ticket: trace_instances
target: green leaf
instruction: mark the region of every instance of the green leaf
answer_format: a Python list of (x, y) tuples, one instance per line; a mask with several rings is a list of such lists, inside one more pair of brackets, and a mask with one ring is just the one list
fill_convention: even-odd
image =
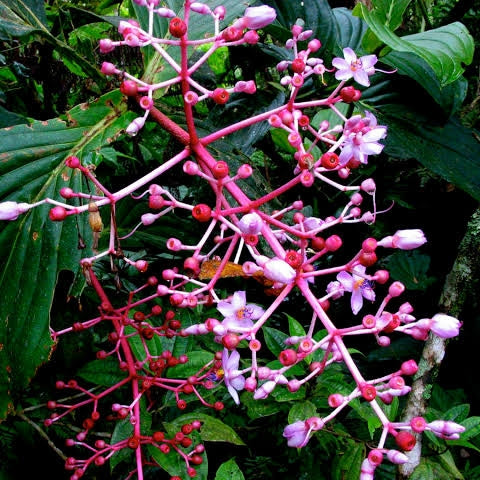
[[(374, 2), (376, 14), (383, 19), (385, 26), (389, 28), (393, 33), (402, 23), (404, 13), (411, 0), (398, 0), (393, 2), (389, 0), (375, 0)], [(365, 35), (362, 41), (366, 51), (375, 51), (381, 44), (381, 43), (374, 33), (370, 30), (368, 30)]]
[(397, 69), (398, 74), (410, 77), (423, 87), (426, 92), (440, 105), (447, 115), (447, 118), (458, 110), (464, 101), (467, 91), (467, 81), (462, 77), (451, 83), (442, 87), (434, 71), (427, 62), (417, 55), (410, 52), (391, 52), (381, 59), (382, 61)]
[(287, 314), (286, 315), (288, 320), (289, 326), (289, 332), (290, 336), (305, 336), (306, 334), (304, 327), (297, 320), (291, 316)]
[(334, 17), (336, 21), (337, 39), (337, 44), (338, 46), (334, 52), (337, 56), (342, 54), (342, 48), (349, 47), (359, 53), (362, 49), (362, 41), (367, 31), (368, 27), (366, 23), (360, 18), (353, 16), (351, 10), (342, 7), (333, 9)]
[(291, 424), (297, 421), (302, 420), (302, 421), (317, 415), (317, 410), (315, 405), (309, 401), (304, 401), (302, 402), (298, 402), (294, 403), (288, 414), (288, 423)]
[(175, 366), (168, 369), (167, 376), (169, 378), (185, 378), (191, 375), (197, 374), (205, 365), (213, 361), (215, 355), (210, 352), (199, 350), (195, 351), (190, 351), (188, 354), (188, 361), (184, 364), (179, 364)]
[(233, 429), (220, 420), (205, 414), (199, 413), (190, 413), (178, 417), (173, 421), (165, 425), (179, 429), (183, 424), (191, 422), (194, 420), (199, 420), (202, 424), (200, 431), (200, 436), (203, 441), (218, 442), (224, 442), (236, 445), (246, 445), (243, 441)]
[(474, 41), (463, 23), (457, 22), (428, 31), (402, 37), (398, 37), (385, 23), (382, 13), (376, 9), (368, 10), (364, 4), (359, 4), (360, 14), (373, 32), (379, 39), (394, 51), (415, 53), (426, 61), (434, 71), (442, 87), (458, 79), (464, 71), (464, 65), (468, 65), (473, 61)]
[(365, 446), (360, 443), (355, 443), (351, 442), (345, 452), (342, 454), (336, 467), (334, 473), (332, 480), (357, 480), (360, 476), (361, 464), (365, 456)]
[(265, 342), (268, 348), (277, 358), (281, 351), (285, 349), (285, 339), (289, 337), (287, 334), (279, 330), (275, 329), (271, 327), (264, 327), (263, 330), (264, 334)]
[(386, 265), (390, 272), (392, 279), (402, 282), (408, 290), (426, 290), (436, 279), (427, 275), (430, 264), (430, 257), (415, 251), (413, 252), (399, 251), (391, 255), (386, 260)]
[(379, 122), (389, 126), (389, 132), (386, 139), (385, 152), (395, 158), (406, 159), (414, 158), (430, 170), (469, 194), (476, 200), (480, 200), (480, 143), (475, 139), (476, 132), (463, 126), (458, 119), (454, 116), (445, 124), (441, 126), (421, 122), (415, 115), (413, 111), (409, 112), (401, 106), (383, 110), (384, 113), (377, 115)]
[(412, 480), (463, 480), (463, 477), (456, 467), (451, 456), (451, 452), (446, 452), (436, 457), (422, 457), (419, 466), (415, 469), (410, 478)]
[[(0, 235), (0, 290), (2, 294), (0, 305), (0, 336), (3, 347), (0, 351), (0, 419), (13, 409), (12, 398), (24, 390), (40, 365), (48, 359), (53, 345), (49, 330), (49, 315), (59, 271), (66, 270), (79, 274), (79, 260), (90, 252), (78, 249), (78, 234), (82, 235), (87, 243), (91, 244), (91, 231), (88, 226), (87, 215), (75, 217), (70, 216), (63, 222), (51, 222), (48, 217), (49, 206), (45, 204), (30, 210), (13, 222), (3, 223)], [(69, 187), (76, 191), (82, 191), (82, 176), (78, 170), (73, 171), (64, 165), (64, 159), (72, 153), (82, 157), (83, 152), (98, 148), (109, 143), (129, 122), (123, 97), (117, 91), (106, 95), (96, 102), (76, 107), (68, 113), (69, 123), (56, 119), (0, 130), (0, 174), (2, 178), (0, 185), (0, 201), (8, 200), (33, 204), (46, 198), (63, 201), (58, 194), (61, 187)]]
[(215, 480), (244, 480), (245, 478), (242, 472), (236, 463), (234, 459), (231, 459), (221, 464), (216, 473)]
[(109, 387), (118, 383), (125, 379), (127, 375), (119, 369), (118, 360), (112, 357), (108, 357), (104, 359), (92, 361), (83, 366), (80, 370), (77, 371), (77, 375), (81, 378), (96, 385), (101, 385), (107, 387)]
[[(69, 69), (75, 74), (86, 78), (90, 77), (98, 82), (104, 82), (104, 77), (97, 68), (87, 61), (66, 43), (52, 35), (46, 21), (45, 9), (41, 2), (34, 2), (19, 0), (10, 0), (7, 2), (0, 0), (0, 39), (8, 40), (11, 37), (20, 38), (30, 34), (34, 34), (39, 36), (44, 40), (54, 46)], [(33, 7), (29, 4), (32, 3)]]

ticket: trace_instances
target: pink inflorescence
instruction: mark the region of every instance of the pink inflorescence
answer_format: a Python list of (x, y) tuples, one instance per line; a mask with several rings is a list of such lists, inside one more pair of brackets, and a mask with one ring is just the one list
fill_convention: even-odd
[[(80, 432), (66, 443), (71, 446), (85, 446), (90, 456), (83, 461), (69, 457), (66, 462), (72, 480), (79, 479), (91, 464), (101, 465), (116, 452), (125, 448), (135, 451), (137, 478), (142, 478), (146, 463), (145, 447), (153, 447), (164, 453), (175, 451), (184, 461), (188, 477), (195, 477), (195, 467), (202, 462), (203, 444), (193, 445), (189, 433), (202, 428), (198, 420), (184, 425), (172, 438), (162, 432), (145, 433), (141, 428), (142, 404), (151, 405), (158, 389), (172, 392), (178, 408), (183, 411), (192, 398), (218, 411), (224, 407), (223, 402), (208, 403), (203, 393), (222, 381), (237, 405), (242, 391), (260, 401), (280, 387), (295, 392), (334, 363), (343, 362), (353, 380), (350, 392), (334, 393), (327, 398), (332, 413), (322, 418), (315, 416), (297, 421), (285, 427), (284, 436), (291, 447), (301, 447), (356, 398), (369, 403), (383, 429), (377, 445), (362, 463), (360, 479), (370, 479), (384, 458), (397, 465), (408, 461), (405, 453), (415, 447), (415, 435), (425, 430), (446, 439), (457, 439), (464, 427), (453, 422), (439, 420), (428, 423), (420, 417), (408, 422), (391, 422), (382, 407), (410, 391), (409, 378), (417, 372), (415, 360), (408, 360), (380, 378), (364, 378), (346, 345), (358, 335), (371, 335), (380, 346), (389, 346), (391, 333), (400, 332), (422, 340), (431, 333), (447, 339), (459, 334), (460, 322), (444, 313), (418, 320), (410, 303), (398, 301), (405, 289), (401, 282), (391, 282), (388, 271), (374, 267), (382, 249), (415, 249), (427, 242), (421, 229), (400, 230), (382, 239), (359, 239), (360, 248), (345, 261), (335, 264), (335, 252), (344, 250), (340, 230), (352, 223), (373, 223), (376, 218), (375, 181), (369, 178), (358, 184), (344, 181), (373, 155), (381, 153), (387, 129), (369, 112), (346, 117), (338, 105), (357, 101), (362, 96), (356, 85), (368, 86), (377, 57), (359, 57), (348, 47), (329, 69), (317, 55), (322, 43), (300, 25), (291, 26), (292, 37), (285, 44), (292, 57), (276, 66), (289, 97), (282, 106), (242, 120), (201, 138), (194, 126), (194, 106), (202, 100), (225, 105), (233, 94), (254, 94), (257, 86), (249, 79), (211, 90), (194, 80), (194, 74), (218, 48), (257, 43), (260, 31), (276, 20), (275, 9), (265, 6), (247, 8), (244, 16), (223, 27), (227, 12), (220, 6), (212, 10), (204, 3), (186, 1), (182, 17), (152, 0), (135, 1), (149, 11), (147, 30), (134, 21), (121, 21), (119, 27), (120, 40), (100, 40), (100, 52), (109, 53), (120, 45), (135, 48), (152, 47), (171, 69), (171, 77), (151, 85), (105, 61), (102, 73), (121, 76), (123, 94), (137, 98), (143, 113), (125, 128), (127, 135), (139, 135), (147, 120), (157, 121), (184, 146), (173, 157), (120, 191), (111, 192), (74, 156), (67, 157), (66, 167), (80, 170), (102, 195), (89, 196), (89, 206), (76, 206), (47, 199), (53, 206), (50, 216), (53, 221), (63, 221), (68, 215), (88, 213), (93, 232), (101, 232), (98, 209), (107, 205), (114, 219), (115, 204), (128, 196), (147, 203), (150, 211), (142, 216), (136, 228), (146, 228), (175, 211), (185, 211), (202, 232), (196, 245), (187, 245), (181, 237), (167, 239), (166, 252), (187, 253), (183, 265), (165, 269), (160, 278), (148, 275), (148, 261), (126, 258), (117, 242), (116, 221), (112, 221), (108, 248), (82, 260), (83, 272), (101, 300), (97, 317), (52, 334), (55, 339), (68, 332), (85, 330), (101, 323), (111, 326), (110, 349), (97, 352), (98, 359), (116, 359), (123, 377), (114, 385), (103, 390), (86, 390), (74, 380), (56, 382), (59, 389), (83, 395), (72, 403), (48, 402), (53, 414), (44, 422), (48, 427), (73, 411), (90, 411)], [(253, 174), (252, 166), (244, 163), (237, 170), (208, 147), (224, 137), (258, 123), (268, 123), (272, 129), (283, 129), (293, 150), (290, 181), (259, 197), (251, 198), (241, 184)], [(311, 309), (311, 322), (303, 336), (289, 336), (278, 358), (278, 369), (260, 365), (261, 330), (294, 289)], [(91, 266), (105, 255), (116, 258), (148, 277), (144, 284), (130, 293), (126, 306), (114, 307)], [(176, 366), (189, 364), (188, 354), (177, 357), (170, 350), (152, 351), (150, 339), (210, 335), (220, 348), (199, 370), (185, 378), (175, 375)], [(294, 188), (305, 188), (306, 199), (316, 184), (345, 193), (334, 212), (320, 218), (305, 215), (303, 201), (296, 201), (274, 212), (269, 204)], [(185, 203), (160, 184), (164, 174), (181, 163), (186, 176), (196, 176), (211, 186), (215, 197), (213, 203)], [(123, 404), (114, 403), (106, 416), (111, 421), (127, 420), (131, 425), (131, 436), (115, 443), (86, 442), (100, 417), (100, 404), (114, 392), (129, 390), (130, 399)], [(183, 91), (186, 131), (155, 109), (155, 91), (179, 84)], [(218, 280), (230, 276), (252, 278), (261, 283), (266, 295), (263, 306), (248, 302), (245, 291), (233, 291), (225, 299), (217, 288)], [(325, 82), (340, 80), (337, 86), (326, 98), (298, 101), (297, 96), (310, 76)], [(183, 326), (178, 310), (216, 305), (217, 317)], [(214, 34), (202, 39), (189, 38), (189, 25), (199, 15), (211, 17)], [(338, 327), (329, 312), (332, 302), (346, 301), (352, 311), (349, 326)], [(35, 205), (9, 202), (0, 205), (1, 220), (14, 220)], [(156, 15), (168, 20), (170, 27), (165, 39), (154, 36), (153, 26)], [(335, 114), (336, 121), (315, 122), (312, 112), (323, 108)], [(190, 46), (204, 46), (204, 55), (193, 64), (186, 62)], [(67, 200), (84, 194), (70, 190), (61, 195)], [(248, 342), (248, 356), (237, 348), (242, 340)], [(181, 57), (171, 56), (166, 49), (179, 48)], [(304, 376), (290, 374), (293, 368), (306, 370)], [(306, 363), (314, 355), (317, 361)]]

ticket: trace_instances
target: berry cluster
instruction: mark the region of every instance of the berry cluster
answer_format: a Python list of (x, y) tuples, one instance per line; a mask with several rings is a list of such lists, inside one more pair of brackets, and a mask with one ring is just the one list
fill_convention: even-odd
[[(361, 480), (370, 480), (384, 457), (397, 465), (408, 461), (406, 453), (415, 447), (415, 435), (427, 430), (445, 439), (457, 439), (464, 427), (442, 419), (428, 423), (422, 417), (399, 423), (389, 419), (382, 406), (409, 392), (408, 379), (418, 371), (414, 360), (406, 360), (398, 369), (379, 378), (364, 378), (346, 344), (360, 335), (373, 335), (379, 346), (386, 347), (395, 331), (423, 340), (431, 333), (447, 339), (459, 334), (460, 321), (442, 313), (418, 320), (410, 303), (398, 301), (406, 289), (399, 281), (391, 281), (388, 270), (374, 268), (381, 249), (415, 249), (427, 242), (421, 229), (400, 230), (380, 240), (370, 237), (359, 241), (360, 248), (345, 261), (334, 261), (344, 242), (337, 231), (351, 223), (372, 224), (377, 217), (375, 180), (369, 178), (352, 185), (351, 173), (368, 163), (370, 155), (381, 154), (388, 127), (379, 125), (373, 113), (356, 110), (348, 118), (340, 106), (360, 100), (362, 91), (346, 82), (351, 81), (368, 88), (370, 76), (378, 72), (374, 54), (358, 58), (350, 48), (344, 48), (344, 58), (335, 58), (330, 69), (318, 55), (322, 45), (312, 32), (294, 24), (285, 46), (292, 58), (276, 65), (287, 94), (286, 104), (237, 122), (202, 137), (195, 126), (195, 105), (201, 101), (224, 105), (232, 94), (254, 94), (257, 88), (252, 80), (240, 80), (233, 86), (208, 89), (194, 79), (194, 74), (218, 48), (257, 44), (260, 30), (275, 21), (276, 11), (266, 6), (246, 8), (245, 14), (221, 30), (227, 12), (221, 5), (212, 10), (206, 4), (186, 0), (182, 16), (152, 0), (135, 0), (149, 11), (148, 29), (133, 20), (119, 23), (120, 40), (103, 39), (99, 50), (106, 55), (119, 46), (152, 47), (171, 70), (171, 78), (155, 84), (148, 83), (105, 61), (101, 72), (121, 78), (120, 92), (137, 100), (142, 113), (125, 128), (126, 135), (138, 135), (148, 119), (157, 123), (183, 145), (173, 157), (117, 192), (110, 192), (74, 154), (66, 159), (66, 167), (80, 170), (99, 195), (85, 194), (66, 187), (59, 192), (66, 202), (44, 199), (51, 204), (50, 219), (59, 223), (71, 215), (88, 214), (92, 231), (98, 235), (104, 227), (99, 211), (106, 206), (110, 209), (110, 234), (107, 248), (81, 261), (86, 278), (100, 298), (99, 316), (51, 334), (56, 341), (63, 334), (109, 324), (109, 349), (98, 350), (98, 360), (117, 359), (122, 376), (117, 383), (99, 392), (84, 389), (74, 380), (56, 383), (58, 388), (83, 394), (75, 403), (48, 402), (53, 412), (44, 424), (48, 427), (71, 412), (90, 410), (77, 437), (66, 442), (70, 446), (84, 446), (91, 456), (85, 460), (67, 459), (66, 468), (73, 471), (72, 480), (80, 478), (91, 464), (101, 465), (120, 449), (134, 450), (138, 478), (143, 478), (144, 468), (157, 464), (147, 447), (151, 445), (164, 454), (173, 450), (185, 460), (187, 476), (196, 476), (195, 466), (202, 463), (203, 444), (193, 445), (189, 433), (202, 428), (199, 421), (188, 422), (170, 438), (164, 432), (145, 433), (142, 426), (143, 404), (154, 402), (158, 390), (173, 392), (177, 408), (184, 410), (189, 396), (214, 409), (224, 409), (222, 401), (207, 401), (204, 395), (222, 381), (236, 404), (240, 403), (240, 392), (250, 392), (257, 401), (267, 398), (277, 387), (296, 392), (334, 363), (344, 363), (353, 380), (350, 391), (329, 395), (330, 415), (299, 420), (285, 427), (284, 436), (291, 447), (301, 447), (356, 398), (368, 402), (383, 427), (376, 446), (362, 464)], [(130, 293), (125, 307), (114, 307), (92, 267), (103, 257), (125, 262), (142, 274), (148, 272), (148, 261), (130, 259), (121, 250), (114, 205), (128, 196), (149, 206), (130, 235), (140, 228), (147, 228), (167, 214), (185, 210), (202, 232), (196, 245), (186, 245), (183, 238), (168, 238), (165, 252), (186, 253), (183, 266), (172, 265)], [(291, 180), (256, 198), (250, 198), (242, 184), (253, 175), (252, 165), (244, 164), (235, 169), (209, 149), (217, 141), (244, 128), (267, 122), (272, 129), (283, 129), (293, 150)], [(312, 314), (303, 335), (287, 335), (277, 368), (261, 365), (262, 328), (294, 291), (301, 295)], [(175, 375), (175, 366), (188, 365), (189, 355), (175, 356), (171, 350), (157, 348), (156, 338), (193, 337), (211, 335), (219, 348), (202, 367), (184, 378)], [(345, 194), (334, 212), (321, 217), (307, 216), (303, 200), (290, 201), (281, 211), (269, 207), (294, 189), (303, 189), (305, 196), (318, 184)], [(214, 202), (187, 204), (161, 185), (162, 175), (181, 163), (185, 175), (202, 179), (212, 188)], [(99, 440), (90, 445), (85, 441), (101, 417), (99, 402), (121, 391), (129, 396), (129, 402), (112, 404), (107, 420), (126, 421), (131, 425), (131, 435), (111, 445)], [(155, 92), (176, 84), (181, 87), (187, 129), (183, 129), (155, 107)], [(266, 294), (263, 306), (247, 302), (245, 291), (236, 291), (224, 298), (218, 286), (219, 279), (238, 276), (259, 280)], [(323, 99), (299, 100), (299, 92), (312, 77), (326, 83), (336, 79), (339, 84)], [(219, 315), (184, 326), (178, 311), (214, 305)], [(189, 27), (195, 15), (211, 16), (214, 33), (206, 38), (189, 38)], [(348, 326), (339, 326), (329, 313), (332, 303), (348, 296), (352, 315)], [(0, 219), (13, 220), (36, 205), (7, 202), (0, 205)], [(166, 38), (156, 37), (153, 27), (156, 16), (169, 21)], [(191, 47), (208, 47), (196, 63), (188, 63)], [(336, 114), (337, 121), (317, 120), (315, 115), (321, 108)], [(365, 303), (379, 302), (372, 313), (357, 317)], [(80, 207), (67, 203), (74, 198), (86, 200)], [(179, 48), (179, 62), (167, 52)]]

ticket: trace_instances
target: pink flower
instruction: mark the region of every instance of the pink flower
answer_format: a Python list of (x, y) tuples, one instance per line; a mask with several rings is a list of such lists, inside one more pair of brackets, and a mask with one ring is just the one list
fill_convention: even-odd
[(377, 245), (388, 248), (396, 248), (404, 250), (410, 250), (419, 247), (427, 242), (426, 238), (423, 231), (419, 229), (407, 229), (398, 231), (392, 236), (388, 236), (377, 242)]
[(287, 438), (287, 442), (288, 446), (293, 447), (300, 448), (306, 445), (308, 441), (308, 429), (306, 426), (305, 421), (298, 421), (288, 425), (284, 428), (283, 437)]
[(239, 367), (240, 355), (237, 350), (233, 350), (229, 357), (228, 351), (225, 347), (222, 354), (222, 366), (224, 373), (224, 381), (228, 391), (237, 405), (240, 403), (237, 391), (243, 390), (246, 381), (244, 376), (240, 374)]
[(262, 308), (256, 305), (246, 303), (246, 295), (245, 291), (236, 291), (233, 295), (230, 301), (223, 300), (218, 303), (217, 308), (225, 318), (222, 323), (225, 328), (232, 331), (238, 331), (238, 329), (250, 329), (254, 325), (253, 321), (259, 319), (264, 312)]
[(344, 166), (353, 158), (363, 164), (368, 164), (368, 155), (373, 155), (381, 153), (385, 145), (378, 143), (378, 140), (385, 138), (387, 129), (385, 126), (377, 126), (372, 128), (368, 127), (362, 131), (349, 133), (345, 138), (341, 148), (341, 152), (339, 156), (340, 165)]
[(30, 209), (31, 205), (24, 203), (19, 203), (11, 201), (8, 201), (0, 203), (0, 220), (17, 220), (18, 216)]
[(283, 435), (287, 440), (288, 446), (292, 447), (301, 448), (307, 444), (312, 432), (317, 431), (323, 428), (325, 424), (321, 418), (317, 417), (312, 417), (304, 421), (298, 421), (286, 426), (284, 430)]
[(358, 58), (354, 51), (348, 47), (344, 49), (343, 48), (344, 58), (337, 57), (332, 60), (332, 64), (337, 70), (334, 77), (338, 80), (347, 80), (353, 77), (356, 82), (364, 86), (370, 86), (369, 76), (375, 73), (374, 65), (377, 61), (377, 57), (374, 55), (369, 55)]
[(362, 307), (364, 298), (371, 301), (375, 301), (375, 293), (369, 281), (363, 277), (366, 267), (358, 265), (352, 269), (352, 275), (346, 272), (341, 272), (337, 275), (337, 279), (345, 290), (352, 293), (351, 300), (351, 306), (353, 314), (357, 314)]
[(260, 29), (270, 24), (275, 20), (276, 16), (276, 11), (272, 8), (265, 5), (255, 7), (249, 7), (245, 10), (243, 19), (244, 19), (246, 27), (247, 28), (255, 30)]

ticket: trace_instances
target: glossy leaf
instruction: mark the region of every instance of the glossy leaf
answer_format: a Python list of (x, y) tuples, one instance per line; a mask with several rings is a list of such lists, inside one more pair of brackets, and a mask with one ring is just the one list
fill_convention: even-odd
[(100, 360), (94, 360), (84, 365), (82, 368), (77, 371), (77, 375), (81, 378), (95, 385), (101, 385), (107, 387), (114, 385), (125, 379), (127, 375), (119, 369), (118, 360), (112, 357), (108, 357)]
[[(78, 249), (78, 239), (79, 233), (90, 245), (91, 235), (86, 216), (69, 217), (63, 222), (53, 222), (48, 219), (49, 205), (43, 205), (29, 211), (13, 222), (3, 222), (0, 237), (1, 264), (0, 283), (2, 298), (0, 305), (0, 337), (4, 346), (0, 351), (0, 418), (4, 418), (9, 410), (13, 409), (12, 396), (26, 387), (38, 367), (48, 359), (53, 345), (49, 331), (49, 313), (52, 303), (58, 275), (61, 270), (69, 270), (77, 274), (79, 270), (79, 261), (87, 252)], [(82, 177), (78, 171), (72, 171), (64, 165), (64, 159), (70, 154), (77, 154), (80, 158), (86, 151), (98, 149), (112, 141), (129, 122), (126, 107), (119, 92), (111, 92), (92, 104), (82, 105), (71, 110), (68, 115), (68, 123), (59, 119), (17, 126), (0, 130), (0, 174), (2, 178), (0, 185), (0, 201), (11, 200), (33, 204), (47, 197), (59, 200), (58, 191), (64, 186), (82, 192)]]
[(67, 44), (60, 39), (52, 35), (48, 26), (46, 18), (45, 8), (42, 2), (33, 2), (21, 0), (9, 0), (11, 1), (0, 0), (0, 39), (5, 40), (12, 38), (21, 38), (27, 35), (38, 35), (45, 41), (52, 44), (65, 61), (65, 65), (76, 75), (94, 79), (98, 82), (102, 82), (103, 78), (98, 69), (83, 58), (73, 49)]
[(398, 251), (388, 257), (386, 263), (387, 267), (390, 272), (392, 279), (402, 282), (408, 290), (426, 290), (436, 279), (427, 275), (430, 264), (430, 256), (421, 254), (416, 251), (412, 252)]
[(480, 200), (480, 144), (475, 137), (475, 132), (463, 126), (456, 117), (452, 117), (446, 124), (438, 126), (431, 123), (424, 123), (414, 116), (415, 111), (406, 111), (404, 107), (399, 106), (383, 111), (386, 113), (378, 115), (379, 123), (389, 125), (385, 149), (386, 153), (396, 158), (405, 159), (415, 158), (424, 166), (454, 185), (463, 190), (477, 200)]
[[(351, 10), (344, 8), (335, 8), (333, 11), (337, 26), (336, 30), (337, 32), (337, 47), (335, 51), (335, 55), (342, 55), (342, 48), (349, 47), (358, 52), (362, 52), (362, 40), (368, 28), (367, 24), (360, 18), (353, 16)], [(320, 37), (321, 40), (324, 37)]]
[(363, 19), (368, 23), (369, 27), (379, 39), (394, 51), (415, 53), (427, 62), (433, 70), (438, 78), (441, 86), (445, 86), (459, 78), (464, 71), (464, 65), (468, 65), (473, 61), (474, 42), (472, 37), (464, 25), (458, 22), (420, 33), (402, 37), (398, 37), (385, 23), (383, 17), (376, 9), (368, 10), (364, 4), (358, 4), (358, 10)]
[(288, 416), (288, 420), (289, 424), (293, 423), (300, 420), (302, 421), (317, 415), (317, 410), (314, 404), (309, 401), (299, 402), (293, 404), (289, 412)]
[(220, 420), (208, 415), (200, 413), (190, 413), (177, 417), (174, 421), (167, 423), (173, 428), (179, 429), (183, 424), (191, 422), (194, 420), (199, 420), (202, 424), (200, 431), (200, 436), (203, 441), (218, 442), (224, 442), (236, 445), (246, 445), (235, 431), (229, 426)]
[(230, 459), (223, 463), (218, 469), (216, 473), (215, 480), (244, 480), (245, 478), (242, 472), (238, 466), (234, 459)]
[(343, 455), (341, 456), (332, 476), (332, 480), (358, 480), (360, 477), (360, 470), (361, 464), (365, 456), (365, 447), (363, 444), (359, 443), (350, 442), (348, 447)]

